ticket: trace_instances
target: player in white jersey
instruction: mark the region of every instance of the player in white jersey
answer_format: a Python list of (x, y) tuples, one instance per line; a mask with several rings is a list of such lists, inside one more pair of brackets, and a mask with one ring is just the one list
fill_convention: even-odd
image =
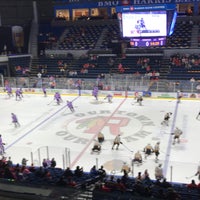
[(177, 126), (174, 131), (174, 133), (172, 133), (174, 136), (173, 141), (173, 145), (177, 143), (180, 143), (180, 137), (183, 133), (182, 130), (180, 130)]
[(158, 161), (158, 157), (160, 153), (160, 142), (157, 142), (154, 147), (155, 159), (156, 163)]
[(169, 120), (172, 114), (173, 113), (169, 112), (165, 114), (164, 119), (161, 123), (163, 125), (169, 126)]

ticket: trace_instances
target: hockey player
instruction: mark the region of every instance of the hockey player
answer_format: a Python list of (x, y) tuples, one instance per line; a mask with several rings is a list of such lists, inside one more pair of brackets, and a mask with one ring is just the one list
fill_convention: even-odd
[(137, 151), (134, 156), (133, 162), (136, 163), (134, 162), (138, 163), (142, 163), (142, 156), (140, 152), (141, 151)]
[(82, 81), (81, 80), (77, 80), (75, 83), (75, 85), (78, 90), (78, 95), (81, 96), (81, 87)]
[(139, 95), (138, 91), (135, 91), (134, 96), (134, 98), (136, 101)]
[(20, 93), (20, 97), (23, 98), (23, 91), (21, 87), (19, 90)]
[(160, 180), (164, 178), (162, 166), (162, 164), (159, 164), (159, 165), (155, 167), (155, 178), (156, 180)]
[(47, 92), (45, 87), (42, 87), (42, 92), (43, 90), (44, 97), (47, 97)]
[(96, 86), (94, 86), (92, 93), (92, 94), (95, 98), (98, 102), (98, 87)]
[(75, 111), (73, 106), (72, 102), (67, 100), (67, 107), (72, 111), (70, 112), (74, 112)]
[(97, 141), (95, 139), (94, 147), (93, 145), (92, 152), (100, 152), (101, 150), (101, 144)]
[(182, 99), (183, 95), (181, 91), (177, 91), (177, 103), (180, 103), (181, 101), (181, 97)]
[(122, 166), (121, 171), (122, 172), (125, 174), (127, 174), (131, 172), (131, 169), (125, 161)]
[(154, 147), (155, 159), (156, 163), (158, 161), (158, 157), (160, 153), (159, 150), (160, 152), (160, 142), (157, 142)]
[(169, 112), (165, 114), (164, 119), (161, 123), (163, 125), (169, 126), (169, 120), (172, 114), (173, 113)]
[(113, 142), (112, 151), (114, 148), (116, 144), (116, 147), (117, 145), (116, 150), (118, 150), (120, 144), (122, 144), (120, 134), (116, 136)]
[(12, 113), (11, 112), (12, 122), (15, 126), (15, 128), (19, 127), (20, 126), (20, 122), (19, 124), (16, 114)]
[(6, 90), (9, 98), (14, 96), (12, 90), (13, 89), (9, 86), (6, 86), (5, 90)]
[(20, 89), (16, 89), (15, 93), (16, 99), (16, 101), (21, 100), (21, 94)]
[(173, 146), (176, 142), (179, 143), (180, 143), (180, 137), (182, 134), (183, 133), (182, 130), (180, 130), (177, 126), (174, 131), (175, 132), (171, 134), (174, 135), (174, 139), (173, 137), (174, 141), (173, 139)]
[(108, 101), (108, 103), (112, 103), (112, 98), (114, 97), (110, 94), (109, 94), (103, 99), (107, 99)]
[(57, 105), (61, 105), (60, 104), (62, 101), (61, 96), (59, 92), (56, 92), (54, 96), (54, 100), (56, 100), (57, 104)]
[(98, 138), (98, 142), (101, 143), (104, 141), (104, 137), (103, 133), (99, 132), (97, 136)]
[(142, 105), (143, 97), (140, 95), (136, 98), (137, 104), (138, 102), (141, 107)]
[(152, 148), (151, 144), (146, 144), (148, 145), (144, 148), (145, 158), (147, 158), (147, 156), (151, 155), (154, 151), (153, 146)]

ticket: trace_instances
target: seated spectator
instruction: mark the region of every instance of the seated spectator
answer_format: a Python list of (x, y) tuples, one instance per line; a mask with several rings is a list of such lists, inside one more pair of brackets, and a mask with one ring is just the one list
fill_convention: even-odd
[(61, 186), (66, 186), (67, 185), (66, 181), (65, 181), (63, 176), (62, 175), (56, 183), (56, 185)]
[(138, 174), (135, 178), (135, 182), (142, 182), (142, 177), (141, 172), (138, 172)]
[(35, 172), (35, 174), (34, 172), (35, 176), (42, 178), (44, 177), (45, 173), (45, 171), (43, 167), (39, 167)]
[(36, 169), (33, 163), (30, 164), (32, 165), (28, 168), (30, 172), (35, 172)]
[(142, 180), (145, 180), (150, 179), (149, 174), (147, 169), (146, 168), (142, 176)]
[(169, 199), (174, 200), (181, 200), (181, 198), (179, 194), (172, 188), (168, 188), (166, 194), (166, 199), (168, 199), (171, 200)]
[(118, 68), (119, 73), (124, 73), (125, 71), (125, 70), (121, 63), (119, 63)]
[(101, 166), (98, 170), (98, 174), (102, 177), (105, 177), (106, 176), (106, 172), (102, 164)]
[(68, 177), (66, 181), (66, 182), (68, 186), (74, 187), (78, 184), (70, 177)]
[(9, 167), (5, 167), (4, 171), (4, 175), (3, 178), (8, 179), (14, 179), (14, 176), (10, 170)]
[(116, 182), (115, 189), (120, 191), (125, 192), (126, 188), (125, 186), (119, 178), (118, 178)]
[(147, 168), (142, 175), (142, 182), (146, 185), (148, 186), (152, 186), (152, 179), (151, 181)]
[(22, 166), (26, 166), (27, 165), (27, 161), (29, 161), (25, 158), (22, 159), (22, 164), (21, 162)]
[(67, 178), (72, 177), (74, 176), (72, 175), (74, 175), (72, 171), (68, 166), (64, 172), (63, 176)]
[(90, 170), (90, 174), (91, 176), (95, 176), (98, 175), (98, 170), (96, 169), (96, 165), (94, 165)]
[(192, 189), (196, 189), (197, 187), (197, 185), (194, 179), (192, 179), (191, 183), (187, 185), (187, 188)]
[(109, 188), (110, 189), (115, 189), (116, 183), (115, 177), (112, 175), (108, 178), (110, 179), (105, 180), (105, 187)]
[(81, 177), (83, 174), (83, 168), (79, 166), (77, 166), (74, 172), (74, 175), (77, 177)]
[(52, 158), (51, 163), (51, 167), (54, 168), (56, 167), (56, 162), (54, 158)]
[(167, 183), (167, 179), (165, 178), (164, 178), (160, 185), (161, 187), (168, 188), (173, 186), (168, 182)]
[(194, 83), (195, 81), (194, 77), (193, 76), (190, 80), (191, 83)]
[(46, 168), (48, 167), (47, 161), (44, 157), (42, 164), (43, 167)]
[(8, 167), (12, 167), (13, 165), (13, 161), (12, 163), (11, 157), (8, 157), (7, 164)]

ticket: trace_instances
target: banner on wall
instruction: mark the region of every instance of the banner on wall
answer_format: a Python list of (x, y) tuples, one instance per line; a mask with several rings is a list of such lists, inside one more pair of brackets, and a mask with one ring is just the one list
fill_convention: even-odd
[(151, 97), (152, 95), (150, 91), (143, 91), (143, 95), (141, 96), (146, 97)]
[(24, 45), (24, 32), (23, 27), (19, 26), (13, 26), (12, 29), (12, 36), (13, 44), (14, 46), (20, 48), (18, 47), (23, 47)]

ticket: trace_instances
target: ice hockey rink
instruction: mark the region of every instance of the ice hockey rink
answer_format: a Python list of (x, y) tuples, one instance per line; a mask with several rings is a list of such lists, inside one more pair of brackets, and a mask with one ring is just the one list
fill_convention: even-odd
[[(154, 179), (154, 171), (156, 166), (161, 163), (163, 167), (164, 173), (168, 181), (187, 183), (194, 179), (198, 182), (197, 176), (194, 176), (200, 161), (199, 151), (200, 131), (200, 119), (196, 119), (198, 113), (200, 109), (200, 102), (197, 100), (183, 100), (179, 103), (174, 99), (157, 99), (145, 98), (142, 107), (138, 105), (133, 98), (114, 97), (112, 103), (109, 103), (101, 96), (97, 102), (92, 96), (62, 96), (64, 102), (59, 105), (54, 102), (52, 95), (45, 97), (41, 94), (35, 95), (29, 94), (25, 94), (21, 101), (16, 101), (14, 97), (8, 98), (6, 94), (0, 94), (0, 133), (5, 144), (5, 157), (11, 156), (13, 163), (20, 163), (24, 156), (28, 161), (28, 165), (34, 164), (40, 166), (43, 158), (54, 158), (57, 162), (57, 167), (66, 168), (68, 165), (72, 170), (78, 165), (83, 167), (84, 171), (89, 171), (93, 165), (104, 166), (108, 174), (122, 175), (121, 168), (124, 163), (127, 163), (131, 168), (130, 176), (136, 176), (138, 172), (143, 172), (147, 168), (150, 174), (150, 178)], [(155, 162), (155, 158), (154, 154), (145, 159), (143, 151), (144, 147), (150, 143), (153, 147), (159, 140), (161, 149), (158, 162)], [(100, 154), (94, 153), (90, 153), (97, 135), (101, 131), (105, 137)], [(180, 128), (183, 132), (180, 143), (173, 145), (173, 132), (176, 127)], [(144, 161), (142, 165), (132, 164), (134, 153), (139, 150), (142, 153)], [(119, 145), (119, 150), (111, 150), (113, 140), (119, 133), (123, 144)], [(21, 126), (16, 129), (11, 120), (11, 113), (16, 113)], [(166, 112), (172, 113), (168, 126), (160, 125)], [(72, 101), (76, 112), (72, 113), (66, 106), (66, 100)]]

